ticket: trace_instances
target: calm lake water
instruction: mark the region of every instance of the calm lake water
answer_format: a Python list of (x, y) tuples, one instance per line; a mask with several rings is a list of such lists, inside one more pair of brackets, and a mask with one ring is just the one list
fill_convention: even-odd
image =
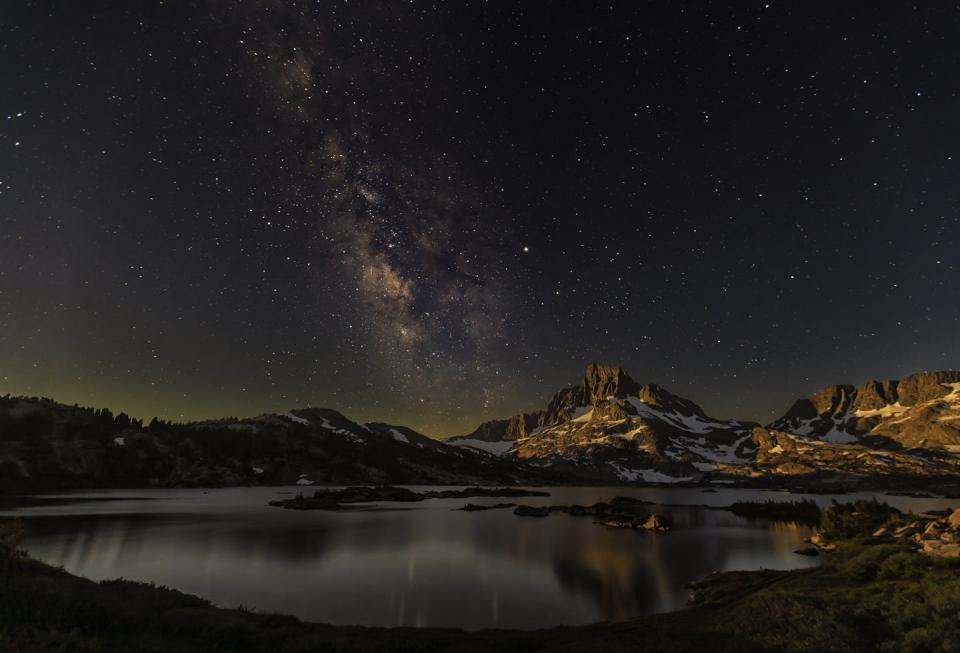
[[(339, 512), (286, 510), (266, 506), (268, 500), (293, 496), (298, 488), (238, 488), (207, 490), (116, 490), (22, 497), (18, 507), (7, 506), (0, 514), (24, 517), (29, 533), (27, 545), (33, 556), (94, 580), (118, 578), (154, 582), (207, 598), (222, 607), (244, 606), (262, 612), (290, 613), (308, 621), (383, 626), (538, 628), (618, 619), (684, 607), (689, 593), (685, 585), (714, 571), (797, 568), (819, 564), (817, 559), (794, 554), (811, 530), (801, 526), (743, 519), (724, 511), (660, 506), (650, 508), (673, 521), (673, 532), (658, 534), (605, 528), (588, 518), (554, 514), (546, 518), (520, 518), (507, 509), (468, 513), (454, 510), (465, 503), (588, 504), (623, 494), (661, 503), (727, 505), (737, 500), (796, 499), (805, 496), (761, 491), (612, 488), (546, 488), (553, 496), (541, 498), (428, 500), (422, 503), (369, 505)], [(875, 495), (899, 507), (916, 511), (955, 506), (958, 501)], [(875, 494), (860, 494), (836, 497), (843, 502)], [(830, 496), (810, 496), (822, 504), (830, 503)]]

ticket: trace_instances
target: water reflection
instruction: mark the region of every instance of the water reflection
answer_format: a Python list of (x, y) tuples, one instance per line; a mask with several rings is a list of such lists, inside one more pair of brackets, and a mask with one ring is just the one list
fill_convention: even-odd
[[(717, 570), (802, 567), (818, 561), (792, 553), (810, 532), (807, 527), (742, 519), (726, 512), (666, 505), (655, 509), (675, 524), (669, 535), (610, 529), (592, 523), (592, 518), (556, 514), (544, 519), (516, 518), (509, 509), (470, 513), (455, 511), (463, 500), (434, 500), (383, 511), (301, 512), (266, 507), (265, 503), (287, 488), (239, 488), (205, 492), (193, 490), (81, 493), (41, 499), (2, 513), (23, 515), (29, 528), (28, 546), (35, 556), (94, 580), (120, 577), (155, 582), (208, 598), (218, 605), (291, 613), (308, 620), (340, 624), (531, 628), (612, 620), (683, 607), (688, 595), (686, 584)], [(725, 491), (706, 495), (694, 489), (555, 488), (551, 497), (528, 500), (531, 504), (591, 503), (625, 493), (661, 502), (724, 505), (740, 499), (770, 499), (770, 493)]]

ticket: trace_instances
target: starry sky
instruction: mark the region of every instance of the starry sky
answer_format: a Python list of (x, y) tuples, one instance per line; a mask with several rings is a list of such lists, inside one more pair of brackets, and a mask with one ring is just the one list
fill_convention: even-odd
[(624, 365), (640, 383), (654, 381), (696, 401), (717, 417), (769, 420), (821, 385), (960, 366), (960, 48), (960, 8), (955, 3), (659, 2), (431, 2), (224, 0), (3, 2), (0, 21), (0, 393), (44, 395), (148, 418), (196, 419), (316, 406), (335, 407), (354, 419), (398, 422), (437, 436), (471, 431), (479, 421), (539, 408), (555, 390), (578, 381), (588, 362)]

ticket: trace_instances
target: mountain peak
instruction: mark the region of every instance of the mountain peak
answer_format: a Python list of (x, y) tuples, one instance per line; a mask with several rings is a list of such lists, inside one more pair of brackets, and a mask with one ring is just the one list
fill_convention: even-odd
[(587, 366), (582, 384), (586, 394), (593, 400), (589, 403), (612, 396), (623, 397), (636, 394), (641, 386), (633, 380), (625, 369), (621, 367), (592, 363)]

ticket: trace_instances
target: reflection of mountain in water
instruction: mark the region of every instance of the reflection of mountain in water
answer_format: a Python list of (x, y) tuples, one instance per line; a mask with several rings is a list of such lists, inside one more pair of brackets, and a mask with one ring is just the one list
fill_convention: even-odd
[(635, 615), (653, 611), (661, 599), (657, 591), (658, 585), (653, 570), (642, 560), (623, 554), (608, 555), (597, 551), (580, 556), (554, 559), (554, 570), (558, 579), (563, 586), (592, 597), (596, 602), (600, 615), (607, 620), (624, 619)]
[[(664, 534), (603, 529), (584, 538), (580, 529), (571, 529), (559, 542), (553, 561), (554, 572), (562, 586), (591, 597), (604, 620), (619, 620), (640, 614), (677, 609), (686, 603), (688, 593), (684, 588), (689, 583), (721, 569), (754, 568), (768, 559), (768, 552), (788, 560), (802, 538), (812, 533), (810, 528), (792, 524), (749, 521), (727, 513), (690, 508), (662, 508), (658, 512), (666, 514), (683, 529)], [(770, 558), (769, 567), (784, 566)], [(798, 559), (794, 567), (803, 564)]]
[[(307, 620), (342, 624), (530, 628), (618, 619), (683, 607), (689, 594), (684, 585), (719, 569), (800, 567), (817, 561), (792, 554), (805, 531), (792, 525), (751, 522), (724, 511), (661, 505), (650, 508), (675, 524), (671, 534), (655, 534), (598, 526), (591, 518), (557, 514), (541, 519), (518, 518), (509, 511), (460, 512), (461, 500), (439, 500), (417, 504), (415, 510), (308, 512), (278, 510), (265, 506), (278, 490), (250, 488), (218, 491), (156, 491), (157, 501), (79, 504), (72, 499), (59, 507), (38, 503), (21, 510), (28, 523), (28, 547), (38, 558), (96, 580), (121, 577), (158, 583), (202, 596), (228, 608), (242, 603), (262, 611), (288, 612)], [(621, 494), (639, 495), (648, 491), (623, 488), (549, 488), (553, 495), (530, 503), (592, 503)], [(647, 495), (665, 503), (683, 496), (659, 490)], [(728, 503), (743, 496), (733, 493), (712, 498)]]

